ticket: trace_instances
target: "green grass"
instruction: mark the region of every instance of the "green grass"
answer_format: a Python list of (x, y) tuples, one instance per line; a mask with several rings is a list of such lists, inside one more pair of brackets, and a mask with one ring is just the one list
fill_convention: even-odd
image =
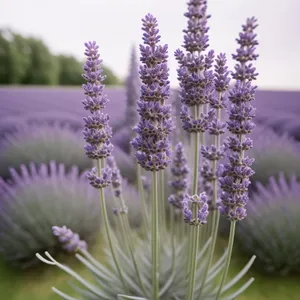
[[(0, 264), (0, 299), (19, 300), (29, 299), (34, 300), (55, 300), (62, 299), (51, 291), (51, 287), (53, 286), (72, 295), (72, 289), (68, 286), (69, 276), (58, 269), (58, 268), (45, 265), (39, 267), (32, 270), (17, 271), (11, 268), (1, 261)], [(293, 300), (300, 300), (300, 276), (286, 277), (279, 277), (269, 276), (258, 273), (254, 270), (250, 270), (242, 281), (245, 282), (251, 277), (255, 278), (253, 284), (237, 299), (244, 300), (264, 300), (268, 299), (277, 300), (282, 300), (286, 299)], [(246, 258), (241, 256), (235, 248), (230, 273), (231, 276), (239, 272), (247, 262)], [(88, 271), (84, 269), (75, 259), (70, 257), (64, 262), (81, 274), (90, 277)], [(99, 259), (103, 259), (103, 254), (101, 250), (101, 242), (92, 251), (95, 256)], [(227, 244), (222, 242), (218, 249), (219, 255), (223, 250), (223, 246)]]

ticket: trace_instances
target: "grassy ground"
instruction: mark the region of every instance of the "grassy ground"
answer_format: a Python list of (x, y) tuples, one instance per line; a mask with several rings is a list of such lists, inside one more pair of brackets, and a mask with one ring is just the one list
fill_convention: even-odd
[[(22, 300), (26, 299), (37, 300), (55, 300), (62, 299), (51, 291), (51, 286), (55, 286), (59, 289), (72, 294), (71, 289), (68, 285), (69, 276), (68, 276), (58, 269), (54, 267), (42, 265), (41, 267), (34, 270), (23, 272), (16, 272), (7, 266), (2, 262), (0, 262), (0, 299), (11, 300)], [(260, 274), (252, 270), (245, 277), (244, 282), (251, 277), (255, 277), (255, 281), (243, 295), (238, 298), (241, 300), (263, 300), (267, 299), (278, 300), (300, 300), (300, 276), (296, 277), (272, 277)], [(239, 272), (243, 266), (247, 263), (246, 259), (242, 257), (235, 251), (231, 267), (231, 272), (230, 276)], [(77, 264), (75, 260), (70, 258), (66, 263), (71, 266), (82, 274), (88, 275), (87, 271), (81, 268), (80, 264)], [(103, 260), (103, 256), (100, 245), (93, 250), (95, 256)], [(222, 252), (221, 247), (217, 251)]]

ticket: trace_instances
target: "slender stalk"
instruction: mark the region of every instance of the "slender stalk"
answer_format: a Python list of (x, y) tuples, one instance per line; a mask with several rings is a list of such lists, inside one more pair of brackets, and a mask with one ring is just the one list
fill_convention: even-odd
[(174, 208), (172, 207), (170, 207), (170, 230), (171, 234), (172, 252), (172, 260), (171, 271), (172, 275), (175, 269), (175, 230), (174, 217), (175, 219)]
[[(107, 238), (111, 253), (119, 276), (122, 284), (125, 290), (127, 291), (127, 287), (126, 287), (122, 272), (117, 259), (113, 245), (112, 240), (107, 212), (106, 208), (104, 190), (102, 187), (100, 190), (99, 196), (100, 194), (101, 209), (102, 215), (104, 222)], [(99, 159), (97, 161), (98, 176), (100, 177), (101, 175), (101, 163)]]
[(229, 240), (228, 245), (228, 252), (227, 256), (223, 273), (221, 283), (218, 290), (216, 297), (216, 300), (218, 300), (220, 297), (223, 287), (225, 283), (229, 268), (232, 254), (234, 239), (235, 233), (236, 221), (231, 221), (230, 230)]
[[(197, 255), (199, 243), (199, 234), (200, 230), (198, 225), (194, 225), (196, 226), (191, 226), (191, 234), (192, 238), (191, 245), (191, 250), (190, 269), (188, 270), (190, 274), (189, 279), (187, 297), (188, 300), (192, 300), (194, 295), (195, 280), (197, 261)], [(193, 190), (193, 194), (197, 194), (198, 186), (198, 176), (199, 154), (199, 133), (195, 133), (194, 138), (195, 136), (194, 155), (194, 159)], [(197, 213), (197, 209), (199, 208), (195, 204), (192, 208), (193, 214), (196, 219)], [(198, 113), (198, 109), (196, 106), (195, 110), (195, 114), (197, 117)]]
[[(215, 160), (213, 163), (213, 170), (212, 170), (215, 177), (214, 181), (213, 182), (213, 191), (212, 204), (214, 209), (212, 213), (212, 217), (211, 222), (212, 230), (208, 232), (209, 236), (211, 233), (212, 240), (208, 254), (208, 260), (204, 270), (202, 280), (201, 287), (199, 293), (199, 297), (201, 297), (205, 286), (205, 282), (211, 265), (213, 260), (214, 254), (217, 238), (219, 224), (219, 220), (220, 216), (219, 211), (216, 207), (218, 192), (216, 173), (217, 165)], [(215, 144), (218, 149), (219, 149), (220, 141), (220, 137), (218, 136), (216, 137), (215, 138)]]
[(144, 293), (144, 296), (146, 296), (146, 292), (142, 279), (134, 254), (134, 248), (133, 250), (134, 241), (131, 234), (131, 231), (128, 218), (128, 215), (122, 214), (122, 219), (124, 226), (127, 239), (128, 246), (130, 255), (134, 266), (139, 283)]
[(142, 181), (142, 169), (140, 165), (138, 163), (137, 166), (137, 179), (139, 194), (141, 198), (142, 203), (142, 207), (143, 219), (145, 233), (148, 232), (149, 219), (147, 207), (145, 196), (144, 189)]
[(166, 231), (166, 216), (165, 209), (166, 211), (165, 202), (165, 188), (164, 184), (165, 180), (164, 176), (165, 176), (164, 170), (162, 170), (159, 172), (160, 180), (160, 198), (159, 202), (160, 206), (160, 215), (161, 219), (160, 220), (160, 224), (161, 232), (165, 233)]
[(152, 189), (153, 189), (152, 211), (152, 294), (152, 300), (158, 300), (159, 298), (159, 266), (158, 253), (159, 249), (158, 248), (159, 242), (158, 221), (158, 203), (157, 176), (157, 172), (153, 170), (153, 185)]

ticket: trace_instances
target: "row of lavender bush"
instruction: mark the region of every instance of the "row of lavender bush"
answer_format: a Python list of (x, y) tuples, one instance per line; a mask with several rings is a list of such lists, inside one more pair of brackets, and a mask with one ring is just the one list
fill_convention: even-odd
[[(48, 249), (53, 256), (59, 248), (56, 240), (51, 233), (51, 226), (55, 224), (59, 226), (66, 225), (76, 232), (88, 242), (93, 241), (100, 218), (98, 214), (94, 214), (99, 208), (97, 193), (86, 185), (82, 172), (92, 166), (92, 162), (83, 155), (81, 137), (77, 131), (81, 126), (80, 115), (84, 113), (79, 112), (62, 114), (51, 113), (5, 118), (2, 124), (8, 125), (10, 119), (13, 126), (7, 126), (11, 132), (3, 131), (4, 135), (1, 140), (1, 176), (7, 179), (0, 184), (1, 200), (0, 239), (1, 249), (8, 260), (28, 265), (34, 262), (34, 253)], [(258, 256), (258, 266), (268, 271), (276, 271), (285, 274), (299, 268), (299, 240), (296, 235), (299, 184), (295, 181), (300, 177), (299, 146), (295, 141), (286, 135), (280, 135), (266, 127), (258, 126), (252, 135), (255, 147), (249, 150), (249, 156), (255, 158), (252, 169), (256, 172), (253, 176), (252, 197), (248, 205), (248, 217), (237, 225), (237, 238), (248, 253)], [(122, 174), (132, 182), (136, 180), (135, 163), (127, 153), (133, 152), (129, 142), (134, 136), (132, 129), (138, 119), (136, 107), (140, 92), (140, 84), (136, 58), (134, 49), (126, 88), (127, 94), (126, 118), (120, 127), (116, 123), (116, 130), (112, 140), (116, 146), (113, 153)], [(135, 188), (125, 183), (122, 192), (129, 208), (129, 218), (131, 225), (139, 225), (141, 213), (146, 214)], [(183, 171), (174, 157), (174, 168), (165, 175), (165, 182), (170, 175), (179, 176), (177, 181), (172, 181), (171, 188), (174, 194), (168, 199), (175, 207), (181, 209), (187, 182), (181, 180), (186, 171), (179, 174), (176, 170)], [(200, 191), (204, 190), (211, 196), (210, 184), (214, 185), (215, 180), (209, 173), (214, 163), (209, 163), (207, 169), (200, 170), (205, 180), (199, 180)], [(180, 74), (183, 88), (179, 96), (190, 106), (195, 100), (194, 92), (186, 93), (191, 88), (184, 74)], [(183, 110), (180, 117), (184, 123), (184, 130), (192, 131), (204, 125), (199, 122), (192, 123), (187, 110)], [(176, 145), (180, 137), (184, 137), (183, 144), (187, 149), (191, 138), (177, 127), (171, 139)], [(267, 119), (266, 115), (260, 108), (257, 120), (281, 133), (286, 130), (283, 123), (276, 129)], [(115, 200), (108, 187), (106, 194), (109, 214), (113, 211)], [(178, 263), (172, 263), (172, 257), (165, 256), (165, 263), (178, 270), (183, 266)], [(174, 275), (172, 285), (182, 288), (181, 282), (183, 278)], [(161, 269), (163, 281), (170, 273), (168, 266)], [(21, 171), (20, 177), (13, 170), (10, 176), (9, 166)], [(69, 105), (65, 107), (60, 104), (56, 107), (61, 111), (68, 110)], [(204, 149), (202, 153), (208, 159), (213, 156)], [(190, 218), (188, 201), (186, 205), (186, 218)], [(179, 61), (183, 59), (181, 51), (176, 53)], [(30, 163), (45, 163), (38, 168)], [(140, 140), (134, 146), (143, 149)], [(164, 246), (172, 248), (172, 239)], [(180, 156), (181, 147), (177, 146), (176, 154)], [(133, 282), (137, 274), (129, 274)], [(144, 251), (141, 244), (135, 251)], [(180, 217), (173, 216), (177, 221), (175, 225), (180, 222)], [(174, 101), (179, 101), (178, 96), (174, 93)], [(149, 265), (143, 272), (152, 271)], [(144, 164), (143, 157), (140, 157), (140, 165)], [(146, 259), (137, 254), (138, 260)], [(145, 282), (139, 282), (141, 289)], [(281, 120), (279, 115), (273, 119)], [(115, 214), (124, 212), (114, 210)], [(258, 220), (261, 225), (257, 231)], [(218, 64), (222, 64), (222, 55)], [(41, 106), (41, 112), (47, 106)], [(71, 168), (75, 164), (79, 169)], [(125, 101), (118, 99), (118, 104)], [(141, 127), (136, 132), (143, 132)], [(229, 134), (224, 132), (225, 139)], [(114, 268), (114, 257), (111, 267)], [(118, 223), (118, 219), (110, 218)], [(16, 125), (19, 121), (22, 127)], [(204, 167), (201, 161), (199, 167)], [(216, 104), (210, 102), (211, 107)], [(91, 295), (86, 299), (93, 299)], [(169, 193), (165, 191), (166, 198)]]

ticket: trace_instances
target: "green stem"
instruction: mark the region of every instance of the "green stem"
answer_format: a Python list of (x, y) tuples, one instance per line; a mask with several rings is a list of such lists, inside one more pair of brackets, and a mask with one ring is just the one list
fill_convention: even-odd
[(137, 178), (139, 194), (141, 198), (142, 203), (143, 223), (145, 228), (144, 229), (145, 231), (143, 232), (147, 233), (148, 232), (149, 218), (148, 213), (147, 206), (145, 198), (145, 194), (142, 181), (142, 169), (140, 165), (138, 163), (137, 166)]
[[(192, 300), (193, 298), (195, 284), (195, 280), (197, 261), (197, 255), (199, 243), (199, 234), (200, 230), (198, 225), (193, 225), (190, 230), (191, 230), (190, 250), (189, 251), (190, 255), (189, 264), (189, 270), (188, 268), (189, 275), (188, 290), (187, 294), (188, 296), (187, 300)], [(198, 186), (198, 176), (199, 154), (199, 133), (195, 133), (194, 156), (194, 164), (193, 191), (192, 189), (193, 195), (197, 194)], [(197, 204), (192, 207), (193, 215), (196, 219), (197, 213)], [(197, 109), (196, 107), (195, 115), (198, 115)]]
[(174, 217), (175, 219), (174, 208), (172, 207), (170, 207), (170, 230), (171, 234), (172, 250), (172, 260), (171, 271), (172, 275), (175, 269), (175, 230)]
[(165, 233), (166, 231), (166, 218), (165, 209), (166, 211), (165, 202), (165, 198), (164, 175), (165, 175), (164, 170), (162, 170), (159, 172), (160, 180), (160, 198), (159, 202), (160, 206), (160, 226), (161, 230), (160, 231), (161, 233)]
[(225, 265), (222, 277), (221, 283), (218, 290), (216, 297), (216, 300), (218, 300), (220, 297), (223, 287), (225, 283), (229, 268), (232, 254), (235, 233), (236, 221), (231, 221), (230, 230), (229, 240), (228, 245), (228, 253), (226, 259)]
[[(116, 256), (112, 241), (112, 237), (111, 235), (108, 217), (106, 208), (104, 190), (102, 187), (99, 194), (100, 194), (101, 209), (102, 215), (104, 222), (107, 238), (112, 256), (119, 275), (122, 285), (127, 292), (127, 288), (124, 281), (123, 275)], [(98, 176), (100, 177), (101, 175), (101, 166), (99, 158), (97, 161)]]
[(152, 300), (158, 300), (159, 298), (159, 269), (158, 250), (159, 252), (158, 246), (159, 242), (158, 221), (158, 201), (157, 180), (157, 172), (153, 170), (153, 187), (152, 214), (152, 291), (153, 295), (152, 296)]
[[(213, 208), (211, 223), (212, 229), (208, 231), (208, 235), (211, 235), (212, 239), (211, 243), (209, 247), (210, 248), (208, 254), (209, 255), (208, 260), (203, 273), (202, 281), (199, 296), (201, 298), (205, 284), (206, 279), (208, 275), (209, 270), (213, 260), (215, 249), (217, 238), (219, 223), (219, 211), (216, 207), (217, 200), (218, 194), (218, 184), (216, 176), (217, 164), (215, 160), (212, 167), (212, 171), (215, 177), (212, 183), (213, 185), (213, 190), (212, 203), (214, 210)], [(219, 150), (220, 138), (218, 135), (214, 140), (214, 143), (216, 146)]]

